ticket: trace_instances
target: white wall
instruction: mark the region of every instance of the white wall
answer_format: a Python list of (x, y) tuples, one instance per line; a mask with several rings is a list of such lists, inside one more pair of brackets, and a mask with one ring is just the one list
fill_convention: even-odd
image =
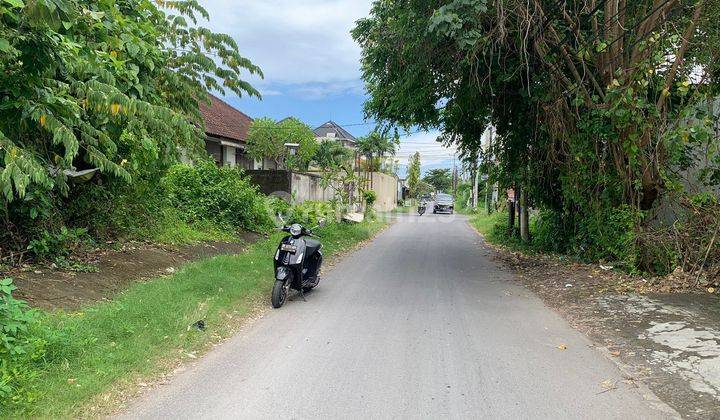
[(226, 166), (235, 167), (236, 163), (236, 149), (235, 147), (223, 145), (223, 151), (224, 159), (223, 166)]

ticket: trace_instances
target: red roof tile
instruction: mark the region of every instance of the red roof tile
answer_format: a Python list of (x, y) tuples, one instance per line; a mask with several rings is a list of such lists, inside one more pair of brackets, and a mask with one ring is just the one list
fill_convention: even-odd
[(204, 101), (200, 101), (199, 106), (205, 125), (205, 131), (207, 135), (217, 136), (233, 140), (245, 142), (247, 138), (247, 132), (249, 127), (253, 120), (248, 116), (220, 99), (211, 94), (208, 94), (211, 103), (208, 105)]

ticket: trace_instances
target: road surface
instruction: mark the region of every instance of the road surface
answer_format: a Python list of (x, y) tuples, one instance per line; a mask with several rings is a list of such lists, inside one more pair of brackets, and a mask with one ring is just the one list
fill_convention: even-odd
[(178, 375), (169, 384), (145, 394), (121, 416), (125, 418), (267, 418), (288, 419), (317, 418), (332, 419), (357, 418), (591, 419), (610, 418), (654, 419), (675, 417), (645, 389), (626, 384), (618, 367), (526, 289), (514, 282), (511, 274), (492, 261), (480, 238), (460, 215), (399, 215), (399, 220), (367, 246), (343, 259), (324, 276), (318, 288), (307, 296), (307, 302), (297, 299), (270, 313)]

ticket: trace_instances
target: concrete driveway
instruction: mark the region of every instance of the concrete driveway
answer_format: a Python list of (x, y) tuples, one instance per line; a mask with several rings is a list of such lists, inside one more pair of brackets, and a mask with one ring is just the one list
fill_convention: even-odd
[(147, 393), (121, 417), (128, 418), (357, 418), (618, 419), (657, 419), (677, 416), (646, 389), (624, 380), (618, 368), (582, 335), (489, 259), (480, 238), (461, 215), (399, 215), (399, 220), (366, 247), (350, 255), (325, 274), (318, 289), (307, 296), (307, 302), (297, 299), (270, 313), (190, 367), (165, 386)]

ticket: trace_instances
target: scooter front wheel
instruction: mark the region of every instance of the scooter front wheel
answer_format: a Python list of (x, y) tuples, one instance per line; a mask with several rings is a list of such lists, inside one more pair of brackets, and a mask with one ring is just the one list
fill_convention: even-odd
[(273, 288), (272, 293), (271, 301), (274, 308), (280, 308), (285, 302), (287, 298), (288, 291), (288, 287), (285, 286), (285, 281), (281, 280), (276, 280)]

